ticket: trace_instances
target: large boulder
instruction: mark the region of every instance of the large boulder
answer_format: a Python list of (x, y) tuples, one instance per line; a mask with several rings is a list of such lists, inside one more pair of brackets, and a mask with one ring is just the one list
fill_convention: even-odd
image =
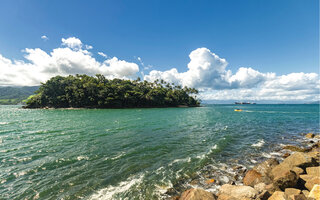
[(283, 148), (284, 149), (296, 152), (306, 152), (311, 150), (312, 149), (307, 149), (296, 146), (291, 145), (287, 145), (281, 148)]
[(277, 192), (274, 192), (270, 198), (267, 200), (288, 200), (288, 199), (287, 195), (283, 192), (279, 191), (275, 191)]
[(297, 195), (293, 195), (288, 198), (291, 200), (308, 200), (306, 196), (303, 194), (299, 194)]
[(286, 188), (285, 190), (285, 194), (288, 196), (293, 195), (297, 195), (301, 193), (301, 190), (294, 188)]
[(314, 185), (308, 196), (309, 197), (313, 198), (317, 200), (319, 200), (320, 198), (320, 185)]
[(255, 185), (254, 184), (254, 189), (258, 191), (258, 193), (260, 193), (265, 190), (266, 190), (266, 184), (264, 183), (259, 183)]
[(183, 192), (180, 198), (180, 200), (216, 200), (216, 199), (213, 194), (202, 189), (198, 189), (192, 188)]
[(320, 166), (316, 167), (310, 167), (306, 168), (306, 171), (308, 175), (316, 176), (320, 176)]
[(237, 198), (224, 194), (220, 194), (222, 195), (219, 195), (217, 200), (239, 200)]
[(255, 185), (261, 182), (262, 182), (262, 175), (258, 172), (254, 170), (249, 170), (246, 174), (244, 178), (243, 177), (243, 181), (244, 185), (251, 186), (253, 187)]
[(269, 159), (255, 166), (253, 169), (254, 170), (261, 174), (261, 175), (265, 177), (265, 176), (269, 176), (270, 171), (271, 173), (272, 168), (279, 164), (279, 163), (276, 159), (272, 158), (270, 159)]
[(305, 186), (310, 192), (313, 188), (314, 186), (315, 185), (320, 185), (320, 177), (316, 176), (317, 177), (313, 177), (312, 179), (306, 181)]
[(310, 192), (307, 190), (302, 190), (302, 194), (304, 194), (307, 198)]
[(235, 198), (242, 199), (246, 198), (247, 199), (255, 199), (258, 194), (258, 192), (253, 188), (249, 186), (235, 185), (226, 184), (222, 185), (219, 191), (219, 194), (222, 195), (227, 195)]
[(282, 164), (286, 164), (293, 168), (293, 167), (297, 167), (304, 168), (311, 166), (315, 166), (317, 164), (314, 158), (308, 154), (307, 153), (297, 152), (296, 152), (285, 159)]
[(291, 199), (293, 199), (293, 196), (298, 195), (301, 193), (301, 190), (294, 188), (286, 188), (285, 190), (285, 194)]
[(312, 179), (314, 176), (305, 174), (303, 174), (299, 176), (301, 180), (302, 179), (305, 183), (306, 182)]
[(305, 136), (305, 137), (311, 139), (312, 137), (313, 139), (315, 135), (312, 133), (307, 133)]
[(292, 170), (293, 171), (298, 175), (305, 173), (304, 172), (304, 170), (302, 168), (298, 167), (293, 167)]
[(268, 200), (268, 199), (271, 195), (269, 191), (265, 190), (263, 191), (258, 195), (256, 200)]
[[(307, 153), (308, 155), (308, 156), (312, 157), (318, 164), (319, 166), (320, 160), (320, 147), (318, 148), (316, 148), (311, 151), (313, 152), (309, 152)], [(317, 166), (316, 164), (315, 166)]]
[(272, 169), (271, 174), (271, 175), (273, 178), (273, 184), (275, 187), (280, 189), (283, 190), (286, 188), (290, 187), (294, 187), (297, 183), (298, 179), (298, 175), (293, 171), (292, 170), (290, 166), (284, 163), (281, 163)]

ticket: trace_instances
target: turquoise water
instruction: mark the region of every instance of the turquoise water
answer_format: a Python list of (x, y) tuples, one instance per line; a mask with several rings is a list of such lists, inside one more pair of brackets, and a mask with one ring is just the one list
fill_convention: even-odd
[[(165, 191), (170, 187), (186, 184), (195, 173), (201, 177), (203, 169), (209, 166), (220, 168), (224, 165), (228, 166), (235, 162), (245, 166), (249, 166), (262, 157), (273, 151), (282, 143), (294, 143), (302, 137), (302, 133), (311, 132), (319, 132), (319, 105), (208, 105), (197, 108), (166, 108), (144, 109), (68, 110), (36, 110), (22, 109), (18, 106), (0, 106), (0, 199), (156, 199), (167, 198)], [(244, 112), (233, 112), (237, 108), (242, 108)]]

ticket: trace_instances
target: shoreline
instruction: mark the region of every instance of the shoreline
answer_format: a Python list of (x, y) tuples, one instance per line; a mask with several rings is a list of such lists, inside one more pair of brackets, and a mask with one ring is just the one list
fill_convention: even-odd
[(201, 105), (190, 106), (184, 105), (178, 105), (176, 106), (150, 106), (132, 107), (108, 107), (104, 108), (94, 107), (78, 107), (80, 108), (74, 107), (68, 107), (62, 108), (64, 107), (59, 108), (53, 107), (47, 107), (31, 108), (24, 106), (20, 107), (23, 109), (33, 109), (50, 110), (59, 110), (57, 109), (72, 110), (89, 109), (132, 109), (149, 108), (187, 108), (200, 107), (204, 107)]
[[(223, 183), (219, 179), (218, 175), (224, 176), (220, 173), (212, 173), (208, 173), (205, 180), (198, 175), (190, 179), (186, 187), (177, 184), (167, 190), (165, 199), (178, 200), (193, 200), (197, 199), (212, 200), (236, 200), (240, 199), (253, 200), (265, 200), (269, 199), (276, 200), (306, 199), (311, 200), (314, 195), (320, 195), (320, 134), (307, 133), (309, 134), (304, 134), (303, 138), (296, 138), (295, 142), (299, 144), (278, 144), (279, 147), (272, 149), (276, 152), (269, 152), (270, 156), (265, 152), (262, 152), (259, 160), (254, 165), (248, 168), (240, 164), (236, 164), (233, 166), (228, 166), (226, 170), (234, 174), (234, 179), (231, 178)], [(299, 160), (302, 156), (310, 158), (307, 162), (292, 165), (292, 160)], [(213, 172), (218, 169), (210, 168), (209, 165), (204, 167), (209, 172)], [(315, 171), (319, 174), (310, 177), (308, 171)], [(290, 174), (293, 178), (295, 180), (290, 180)], [(308, 182), (308, 188), (304, 185)]]

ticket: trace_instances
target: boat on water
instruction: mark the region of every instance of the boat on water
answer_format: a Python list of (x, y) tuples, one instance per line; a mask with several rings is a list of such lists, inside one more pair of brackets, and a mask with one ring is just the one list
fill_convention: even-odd
[(239, 112), (244, 111), (241, 109), (234, 109), (234, 111)]

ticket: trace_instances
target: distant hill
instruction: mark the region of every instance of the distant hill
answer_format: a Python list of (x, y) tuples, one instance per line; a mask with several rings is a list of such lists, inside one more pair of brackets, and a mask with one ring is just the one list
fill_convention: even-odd
[(0, 87), (0, 105), (12, 105), (17, 104), (22, 102), (22, 100), (26, 99), (31, 95), (33, 95), (35, 91), (40, 87), (38, 86), (25, 86), (23, 87)]

